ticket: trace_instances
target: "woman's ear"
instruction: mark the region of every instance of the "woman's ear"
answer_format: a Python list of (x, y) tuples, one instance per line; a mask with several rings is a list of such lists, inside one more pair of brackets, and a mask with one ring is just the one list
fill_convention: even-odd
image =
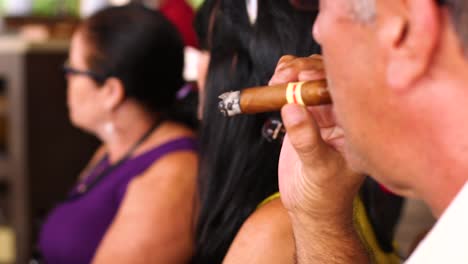
[(401, 4), (398, 9), (398, 12), (387, 15), (382, 18), (379, 35), (381, 44), (386, 50), (388, 61), (386, 76), (389, 86), (398, 90), (403, 90), (409, 87), (426, 73), (431, 63), (435, 50), (440, 38), (440, 16), (435, 1), (421, 0), (398, 0), (397, 2)]
[(115, 109), (124, 101), (125, 97), (125, 91), (123, 83), (119, 79), (114, 77), (111, 77), (106, 80), (104, 84), (102, 85), (101, 90), (102, 99), (104, 107), (110, 111), (112, 111)]

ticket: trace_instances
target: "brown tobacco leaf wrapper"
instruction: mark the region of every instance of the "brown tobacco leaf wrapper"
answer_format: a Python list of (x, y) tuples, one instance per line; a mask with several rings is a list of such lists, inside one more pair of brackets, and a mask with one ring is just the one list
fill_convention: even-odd
[(250, 114), (266, 112), (279, 111), (285, 105), (289, 103), (294, 103), (309, 106), (331, 104), (331, 98), (326, 88), (328, 84), (323, 80), (318, 81), (312, 81), (269, 86), (248, 88), (241, 91), (226, 93), (220, 96), (222, 100), (219, 104), (220, 111), (227, 116), (233, 116), (239, 114)]

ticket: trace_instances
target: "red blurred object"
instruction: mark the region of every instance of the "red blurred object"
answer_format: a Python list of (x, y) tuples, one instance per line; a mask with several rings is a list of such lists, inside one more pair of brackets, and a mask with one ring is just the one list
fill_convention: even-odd
[(388, 188), (381, 184), (379, 184), (380, 187), (383, 192), (390, 195), (397, 195), (388, 189)]
[(317, 11), (318, 9), (318, 0), (290, 0), (290, 3), (295, 7), (300, 10), (309, 11)]
[(178, 29), (183, 39), (186, 46), (198, 47), (198, 42), (196, 34), (193, 27), (194, 11), (190, 5), (185, 2), (185, 0), (168, 0), (163, 2), (159, 9)]

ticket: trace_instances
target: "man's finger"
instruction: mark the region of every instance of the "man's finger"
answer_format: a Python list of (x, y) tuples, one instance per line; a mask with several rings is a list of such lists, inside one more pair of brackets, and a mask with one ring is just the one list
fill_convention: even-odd
[(305, 70), (307, 71), (303, 71), (299, 72), (298, 76), (298, 80), (301, 81), (319, 80), (323, 80), (326, 79), (326, 75), (324, 71), (310, 70)]
[(321, 137), (320, 129), (319, 129), (312, 116), (307, 110), (307, 109), (301, 106), (293, 104), (290, 104), (283, 107), (282, 114), (283, 121), (287, 131), (287, 134), (291, 143), (295, 149), (302, 163), (314, 166), (319, 165), (316, 163), (323, 159), (327, 152), (326, 150), (328, 147), (324, 142)]
[(277, 70), (280, 69), (281, 69), (282, 65), (284, 65), (289, 62), (292, 61), (298, 57), (291, 55), (285, 55), (283, 56), (282, 56), (278, 62), (277, 67), (278, 65)]
[[(288, 55), (282, 57), (278, 63), (274, 74), (272, 78), (269, 83), (269, 85), (281, 84), (301, 80), (320, 80), (325, 78), (323, 63), (320, 56), (300, 57), (300, 58)], [(312, 73), (316, 71), (316, 74)]]

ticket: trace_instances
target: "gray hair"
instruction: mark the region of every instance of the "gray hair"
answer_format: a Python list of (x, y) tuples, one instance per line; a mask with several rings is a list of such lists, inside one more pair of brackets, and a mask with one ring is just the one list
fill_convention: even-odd
[(353, 0), (352, 3), (352, 7), (353, 13), (356, 17), (359, 20), (363, 22), (368, 22), (374, 20), (374, 19), (376, 15), (376, 7), (375, 0)]
[[(445, 6), (447, 6), (451, 15), (453, 24), (455, 28), (459, 38), (465, 50), (465, 52), (468, 56), (468, 0), (445, 0)], [(376, 13), (376, 0), (352, 0), (352, 9), (354, 14), (358, 20), (364, 22), (368, 22), (374, 20)]]

